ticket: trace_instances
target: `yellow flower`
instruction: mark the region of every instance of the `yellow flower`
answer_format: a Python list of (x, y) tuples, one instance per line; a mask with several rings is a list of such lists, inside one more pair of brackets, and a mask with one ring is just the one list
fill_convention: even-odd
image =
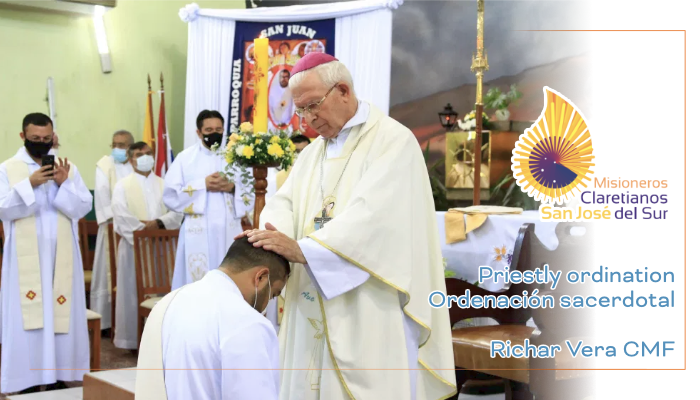
[(254, 151), (252, 146), (248, 145), (243, 148), (242, 155), (248, 159), (249, 159), (254, 155)]
[(245, 133), (252, 133), (253, 129), (253, 125), (249, 122), (245, 122), (241, 124), (239, 128), (240, 132)]
[(277, 136), (272, 136), (271, 141), (270, 139), (271, 143), (279, 143), (280, 138)]
[(284, 156), (284, 152), (282, 148), (279, 144), (275, 143), (268, 145), (267, 150), (268, 154), (274, 157), (280, 157)]
[(263, 134), (263, 132), (257, 132), (252, 135), (255, 137), (261, 137)]
[(231, 134), (231, 135), (228, 139), (227, 146), (227, 150), (231, 149), (238, 141), (239, 140), (239, 136), (235, 134)]
[(256, 145), (260, 144), (261, 142), (262, 144), (262, 139), (256, 139), (255, 142)]

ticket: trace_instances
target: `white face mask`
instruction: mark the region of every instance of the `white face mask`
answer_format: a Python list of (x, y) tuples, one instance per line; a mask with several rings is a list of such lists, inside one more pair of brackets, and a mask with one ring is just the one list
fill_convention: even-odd
[(152, 170), (155, 162), (153, 156), (149, 155), (143, 155), (136, 159), (137, 163), (137, 170), (141, 172), (148, 172)]

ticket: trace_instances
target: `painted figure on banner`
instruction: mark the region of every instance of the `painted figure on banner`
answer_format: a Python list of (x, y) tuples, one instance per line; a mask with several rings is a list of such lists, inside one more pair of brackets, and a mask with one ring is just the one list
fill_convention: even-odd
[[(295, 114), (289, 86), (290, 71), (302, 56), (309, 53), (326, 53), (326, 39), (299, 39), (287, 38), (278, 41), (273, 35), (269, 41), (270, 64), (268, 77), (269, 81), (268, 105), (268, 128), (273, 131), (282, 130), (288, 133), (298, 130), (304, 133), (308, 138), (314, 138), (319, 135), (302, 117)], [(243, 73), (245, 85), (240, 109), (244, 111), (239, 122), (252, 122), (252, 112), (247, 112), (254, 102), (254, 64), (253, 53), (254, 45), (253, 41), (245, 41), (244, 44), (246, 61), (243, 68)]]
[(247, 205), (243, 198), (245, 192), (236, 187), (242, 187), (241, 177), (237, 175), (234, 182), (230, 182), (222, 173), (226, 164), (222, 156), (211, 149), (216, 145), (223, 146), (224, 118), (217, 110), (203, 110), (197, 118), (197, 131), (200, 141), (179, 154), (166, 174), (163, 201), (170, 210), (186, 214), (180, 232), (172, 286), (173, 290), (200, 279), (210, 270), (218, 267), (235, 235), (242, 231), (241, 221), (253, 207), (254, 201), (249, 201)]
[(306, 46), (307, 53), (292, 69), (290, 82), (296, 114), (302, 116), (321, 135), (300, 153), (283, 185), (266, 205), (261, 216), (261, 229), (244, 232), (255, 246), (274, 251), (293, 262), (290, 278), (279, 301), (283, 310), (279, 334), (282, 375), (280, 398), (304, 400), (333, 399), (384, 399), (431, 400), (449, 397), (457, 393), (448, 309), (435, 309), (423, 300), (434, 290), (445, 291), (444, 273), (432, 192), (421, 150), (413, 133), (372, 105), (356, 97), (351, 74), (343, 64), (328, 54), (308, 51)]

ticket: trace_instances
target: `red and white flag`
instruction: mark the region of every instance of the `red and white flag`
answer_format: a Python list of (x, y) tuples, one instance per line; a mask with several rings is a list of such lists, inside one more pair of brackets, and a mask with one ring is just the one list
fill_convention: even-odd
[(155, 172), (157, 176), (164, 177), (173, 160), (173, 154), (168, 134), (165, 113), (164, 91), (161, 89), (160, 94), (161, 99), (160, 106), (158, 129), (156, 139), (156, 143)]

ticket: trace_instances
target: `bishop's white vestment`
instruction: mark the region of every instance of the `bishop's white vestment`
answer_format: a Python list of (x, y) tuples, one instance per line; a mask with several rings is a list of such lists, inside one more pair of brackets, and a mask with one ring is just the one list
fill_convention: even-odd
[(111, 293), (112, 289), (108, 235), (108, 226), (112, 219), (112, 196), (116, 183), (134, 171), (130, 162), (123, 163), (115, 162), (111, 155), (102, 157), (98, 162), (96, 167), (94, 197), (96, 218), (98, 225), (98, 230), (95, 247), (95, 254), (92, 271), (92, 279), (90, 293), (90, 309), (102, 315), (101, 324), (101, 329), (111, 328)]
[(186, 149), (177, 156), (166, 175), (163, 196), (164, 203), (170, 210), (185, 214), (179, 237), (172, 287), (173, 290), (200, 279), (210, 270), (218, 268), (236, 235), (242, 232), (241, 219), (254, 205), (254, 199), (250, 199), (249, 205), (244, 204), (242, 185), (237, 175), (235, 182), (236, 187), (235, 194), (207, 191), (205, 178), (213, 173), (224, 171), (225, 163), (223, 158), (204, 146), (201, 141)]
[[(282, 374), (280, 398), (300, 400), (347, 399), (370, 400), (397, 399), (434, 400), (448, 398), (456, 392), (450, 321), (447, 309), (433, 309), (428, 302), (428, 294), (435, 290), (445, 291), (444, 274), (431, 188), (421, 150), (412, 132), (374, 107), (361, 102), (357, 112), (334, 140), (315, 140), (301, 153), (284, 184), (267, 204), (261, 216), (261, 227), (268, 221), (282, 232), (298, 241), (308, 265), (294, 264), (284, 294), (284, 311), (279, 333)], [(320, 183), (322, 167), (323, 171), (323, 196)]]
[(76, 166), (71, 164), (69, 177), (60, 187), (52, 180), (33, 189), (28, 177), (41, 167), (21, 148), (14, 157), (0, 165), (0, 218), (3, 222), (5, 235), (2, 270), (2, 349), (0, 379), (0, 392), (6, 393), (20, 391), (33, 386), (54, 383), (58, 381), (81, 381), (84, 374), (89, 372), (89, 343), (87, 326), (83, 269), (79, 243), (78, 220), (88, 214), (92, 207), (92, 196), (83, 181)]
[(138, 349), (138, 308), (139, 304), (137, 295), (133, 232), (144, 229), (145, 225), (141, 221), (161, 220), (166, 229), (171, 230), (179, 228), (182, 221), (182, 214), (167, 210), (162, 200), (164, 180), (151, 172), (148, 177), (134, 172), (118, 182), (115, 186), (112, 205), (114, 218), (114, 228), (116, 233), (120, 235), (122, 239), (119, 244), (117, 257), (117, 281), (116, 316), (115, 320), (116, 328), (114, 342), (116, 347), (124, 349)]
[(135, 396), (135, 400), (167, 400), (182, 400), (199, 399), (222, 400), (278, 400), (279, 388), (279, 349), (276, 334), (269, 321), (248, 304), (231, 278), (219, 269), (211, 271), (201, 280), (171, 293), (157, 303), (147, 321), (140, 348)]

